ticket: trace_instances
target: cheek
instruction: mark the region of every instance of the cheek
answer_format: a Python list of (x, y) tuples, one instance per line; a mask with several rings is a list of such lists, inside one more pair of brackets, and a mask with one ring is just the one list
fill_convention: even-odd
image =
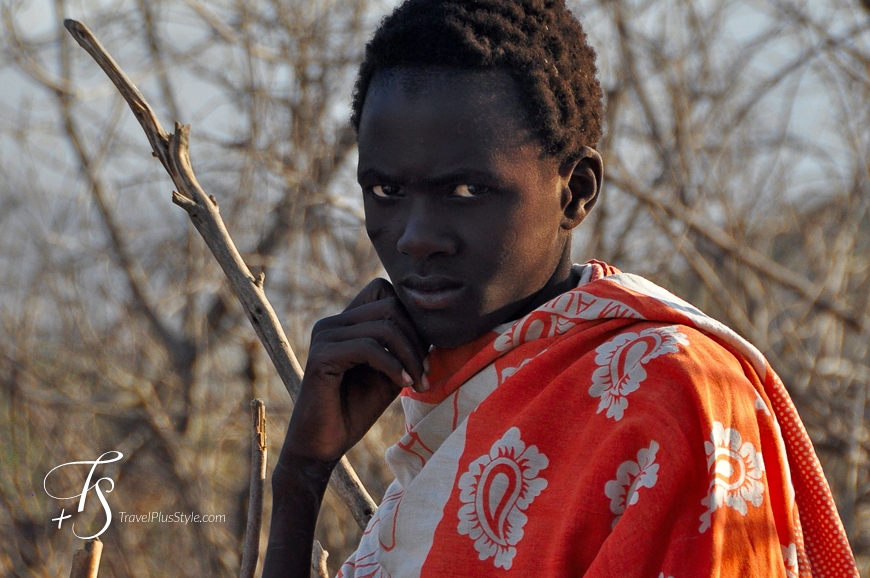
[(516, 258), (522, 261), (539, 261), (554, 250), (554, 241), (557, 237), (558, 223), (554, 218), (555, 214), (552, 207), (544, 203), (536, 203), (526, 206), (510, 215), (509, 222), (506, 222), (503, 238), (506, 252), (512, 254)]
[(501, 237), (499, 247), (497, 248), (498, 254), (499, 271), (511, 271), (515, 266), (517, 260), (525, 251), (522, 233), (515, 228), (508, 228), (503, 233)]
[(387, 226), (369, 226), (367, 223), (366, 231), (372, 246), (380, 262), (387, 274), (392, 279), (395, 272), (394, 263), (396, 255), (394, 239), (391, 242), (391, 229)]
[(491, 299), (502, 299), (523, 293), (528, 282), (536, 282), (529, 279), (530, 269), (528, 263), (539, 260), (532, 256), (532, 252), (540, 252), (540, 243), (538, 239), (530, 239), (519, 223), (505, 222), (505, 226), (499, 228), (480, 238), (478, 248), (485, 257), (481, 259), (479, 273), (490, 281), (485, 291)]
[(540, 197), (537, 203), (527, 208), (523, 220), (523, 235), (531, 254), (537, 254), (539, 259), (546, 259), (549, 253), (558, 253), (557, 257), (561, 256), (561, 242), (565, 236), (562, 228), (563, 214), (561, 206), (561, 196), (554, 187), (550, 195)]
[(386, 236), (386, 227), (376, 225), (370, 217), (366, 217), (366, 223), (365, 227), (368, 238), (377, 247), (378, 242)]
[[(386, 249), (395, 236), (393, 229), (395, 224), (395, 219), (391, 219), (389, 214), (385, 214), (384, 211), (373, 208), (368, 205), (368, 200), (366, 200), (365, 209), (365, 229), (369, 239), (380, 256), (382, 252), (386, 253)], [(393, 222), (393, 227), (390, 226)]]
[(560, 214), (553, 210), (551, 206), (542, 206), (538, 205), (517, 215), (515, 220), (502, 236), (503, 246), (499, 273), (506, 277), (513, 277), (513, 284), (537, 289), (549, 280), (563, 255), (563, 237), (560, 226), (561, 222)]
[(514, 285), (523, 286), (536, 286), (540, 284), (540, 279), (548, 279), (552, 273), (551, 269), (558, 258), (558, 251), (551, 232), (533, 228), (515, 230), (504, 237), (504, 243), (500, 257), (499, 272), (503, 277), (511, 277)]

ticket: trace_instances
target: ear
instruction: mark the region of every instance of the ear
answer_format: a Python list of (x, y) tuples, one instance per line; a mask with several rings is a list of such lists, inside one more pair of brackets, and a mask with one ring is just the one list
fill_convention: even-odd
[(597, 150), (585, 146), (580, 152), (579, 157), (563, 163), (559, 169), (560, 175), (568, 181), (562, 192), (562, 204), (563, 214), (562, 227), (569, 230), (573, 229), (583, 221), (595, 204), (599, 196), (603, 177), (603, 161)]

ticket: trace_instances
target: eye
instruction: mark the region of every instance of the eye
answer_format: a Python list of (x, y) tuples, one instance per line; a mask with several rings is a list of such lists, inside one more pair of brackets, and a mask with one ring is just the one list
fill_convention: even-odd
[(399, 196), (401, 191), (400, 187), (391, 185), (374, 185), (371, 189), (373, 195), (380, 198), (389, 198)]
[(455, 196), (465, 198), (470, 198), (487, 193), (489, 190), (486, 186), (463, 184), (455, 187), (453, 193)]

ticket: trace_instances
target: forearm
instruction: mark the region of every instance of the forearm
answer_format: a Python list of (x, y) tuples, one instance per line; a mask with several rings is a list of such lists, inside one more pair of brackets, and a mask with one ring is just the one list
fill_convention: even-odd
[(281, 454), (272, 477), (273, 503), (270, 533), (262, 578), (305, 578), (309, 577), (314, 533), (321, 503), (331, 473), (338, 461), (326, 462)]

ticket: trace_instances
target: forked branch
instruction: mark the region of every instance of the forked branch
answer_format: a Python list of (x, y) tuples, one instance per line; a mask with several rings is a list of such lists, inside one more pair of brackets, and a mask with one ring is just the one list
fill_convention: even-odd
[[(177, 188), (172, 197), (173, 202), (185, 210), (228, 278), (230, 286), (241, 303), (259, 338), (269, 355), (291, 398), (295, 401), (302, 377), (302, 370), (274, 311), (263, 290), (264, 273), (255, 277), (244, 262), (221, 218), (216, 200), (204, 192), (197, 180), (190, 163), (188, 148), (190, 127), (176, 122), (173, 134), (165, 131), (145, 98), (89, 29), (80, 22), (68, 19), (63, 24), (79, 44), (90, 54), (116, 86), (142, 127), (151, 145), (154, 156), (159, 159)], [(342, 458), (329, 483), (347, 505), (358, 524), (364, 528), (376, 509), (376, 505), (359, 480), (346, 458)]]

